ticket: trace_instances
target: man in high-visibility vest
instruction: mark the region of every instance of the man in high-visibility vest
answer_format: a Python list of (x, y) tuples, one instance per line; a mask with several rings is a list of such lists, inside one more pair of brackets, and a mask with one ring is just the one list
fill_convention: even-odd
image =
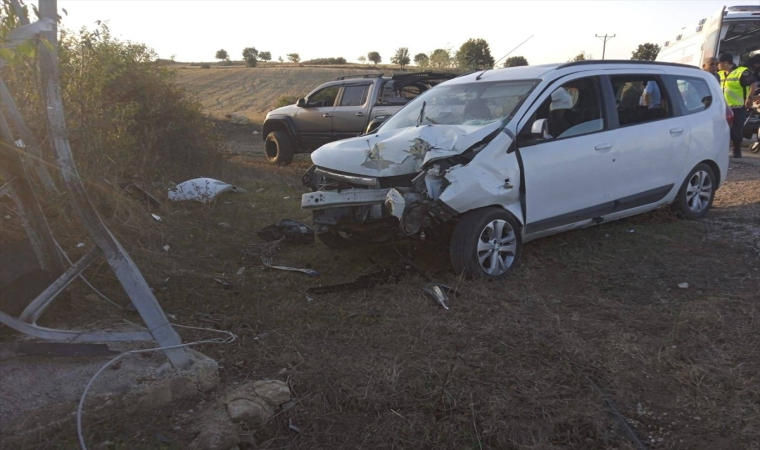
[(737, 67), (733, 62), (733, 56), (728, 53), (724, 53), (719, 56), (718, 68), (724, 95), (727, 104), (732, 110), (734, 114), (734, 119), (731, 129), (731, 139), (733, 146), (733, 156), (736, 158), (741, 158), (741, 148), (743, 137), (743, 129), (748, 113), (748, 109), (752, 107), (753, 101), (752, 95), (757, 87), (757, 82), (754, 77), (752, 72), (746, 67)]

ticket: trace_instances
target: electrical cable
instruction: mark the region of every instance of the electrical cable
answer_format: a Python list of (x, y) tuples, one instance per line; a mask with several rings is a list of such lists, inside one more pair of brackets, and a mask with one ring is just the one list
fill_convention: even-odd
[(121, 354), (110, 360), (99, 369), (88, 382), (80, 399), (77, 409), (76, 417), (77, 423), (77, 433), (81, 450), (88, 450), (83, 436), (82, 415), (86, 397), (92, 385), (99, 375), (107, 368), (116, 362), (129, 355), (134, 354), (181, 348), (204, 344), (229, 344), (237, 340), (237, 336), (233, 333), (229, 331), (206, 328), (194, 327), (168, 323), (168, 325), (180, 328), (217, 332), (227, 334), (227, 338), (219, 338), (197, 341), (184, 344), (146, 349), (132, 350)]

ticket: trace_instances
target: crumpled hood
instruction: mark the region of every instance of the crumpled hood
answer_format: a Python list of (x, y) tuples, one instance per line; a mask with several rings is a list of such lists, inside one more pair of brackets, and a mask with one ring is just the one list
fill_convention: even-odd
[(454, 156), (463, 152), (493, 132), (502, 127), (502, 120), (482, 125), (428, 125), (390, 130), (370, 135), (347, 139), (326, 144), (312, 153), (311, 158), (314, 164), (322, 168), (353, 174), (376, 177), (389, 177), (419, 172), (424, 164), (433, 160)]

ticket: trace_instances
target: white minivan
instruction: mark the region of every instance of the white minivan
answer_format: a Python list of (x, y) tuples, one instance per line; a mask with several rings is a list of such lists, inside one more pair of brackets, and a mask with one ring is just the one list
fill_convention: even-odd
[(483, 278), (500, 278), (509, 274), (519, 263), (523, 243), (547, 235), (627, 217), (671, 204), (684, 219), (704, 217), (727, 173), (730, 111), (725, 104), (718, 81), (710, 74), (686, 65), (635, 61), (584, 61), (571, 63), (500, 69), (463, 75), (421, 94), (371, 134), (329, 143), (310, 155), (314, 164), (303, 178), (312, 191), (302, 196), (302, 209), (312, 211), (317, 237), (329, 247), (340, 248), (403, 237), (426, 238), (450, 236), (450, 259), (456, 272)]

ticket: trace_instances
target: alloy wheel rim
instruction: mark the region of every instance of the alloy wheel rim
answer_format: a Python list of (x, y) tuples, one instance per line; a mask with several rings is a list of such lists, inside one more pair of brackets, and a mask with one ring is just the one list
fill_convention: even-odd
[(506, 272), (512, 265), (516, 256), (517, 244), (517, 237), (511, 225), (505, 220), (498, 219), (492, 221), (487, 224), (480, 234), (478, 241), (477, 252), (478, 261), (482, 270), (489, 275), (497, 276)]
[(692, 176), (687, 184), (686, 197), (687, 206), (693, 213), (700, 213), (707, 208), (711, 199), (713, 192), (713, 188), (710, 175), (705, 171), (697, 171)]

